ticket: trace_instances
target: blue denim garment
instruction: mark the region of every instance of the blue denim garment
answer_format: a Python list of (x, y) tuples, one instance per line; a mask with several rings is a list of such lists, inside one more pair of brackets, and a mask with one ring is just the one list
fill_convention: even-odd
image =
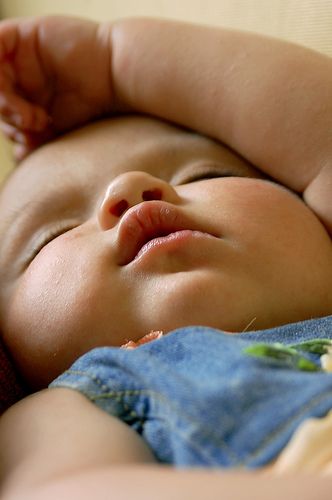
[[(131, 350), (107, 347), (97, 348), (84, 355), (74, 363), (72, 367), (53, 382), (49, 387), (68, 387), (78, 390), (105, 411), (117, 417), (135, 429), (147, 442), (160, 462), (181, 466), (260, 467), (273, 460), (284, 447), (298, 426), (308, 417), (323, 417), (332, 407), (332, 373), (300, 371), (277, 359), (253, 357), (244, 352), (244, 348), (258, 342), (293, 344), (320, 337), (332, 339), (332, 316), (301, 322), (267, 330), (231, 335), (206, 327), (188, 327), (176, 330), (160, 339)], [(319, 354), (305, 354), (319, 365)]]

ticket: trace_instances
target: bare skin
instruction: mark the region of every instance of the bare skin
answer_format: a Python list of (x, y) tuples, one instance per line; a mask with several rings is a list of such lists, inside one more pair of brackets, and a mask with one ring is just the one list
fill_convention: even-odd
[[(328, 248), (327, 230), (332, 235), (331, 184), (332, 64), (330, 59), (299, 47), (253, 35), (168, 22), (145, 20), (124, 21), (112, 25), (60, 18), (8, 20), (0, 25), (0, 109), (5, 134), (18, 144), (17, 157), (22, 158), (49, 139), (100, 116), (121, 111), (135, 111), (152, 115), (185, 126), (221, 141), (274, 179), (300, 194), (318, 219)], [(103, 426), (104, 416), (79, 395), (58, 389), (39, 393), (11, 408), (2, 419), (0, 427), (0, 449), (9, 449), (3, 460), (6, 499), (24, 497), (58, 498), (63, 490), (73, 498), (89, 498), (91, 484), (95, 495), (106, 494), (111, 483), (115, 498), (130, 498), (143, 490), (145, 499), (162, 492), (166, 497), (201, 498), (203, 484), (205, 498), (219, 498), (222, 490), (226, 496), (248, 497), (248, 489), (257, 498), (271, 499), (298, 494), (303, 499), (316, 497), (325, 498), (330, 494), (330, 487), (321, 479), (291, 477), (289, 481), (265, 479), (264, 472), (249, 476), (236, 472), (223, 476), (210, 471), (190, 474), (152, 466), (149, 450), (124, 427), (121, 432), (129, 434), (111, 447), (91, 447), (91, 443), (109, 443), (118, 435), (122, 424), (111, 419)], [(85, 427), (63, 441), (58, 438), (65, 426), (77, 428), (77, 413), (83, 411), (89, 421), (88, 434)], [(59, 399), (67, 411), (63, 419), (55, 417)], [(21, 429), (26, 419), (33, 424), (22, 440)], [(119, 451), (125, 448), (121, 465), (115, 466)], [(57, 460), (58, 452), (67, 461)], [(124, 485), (128, 475), (133, 479)], [(298, 470), (304, 470), (300, 460)]]
[[(303, 194), (305, 200), (332, 232), (332, 209), (329, 200), (332, 172), (331, 162), (332, 148), (330, 133), (332, 126), (332, 74), (330, 58), (292, 44), (262, 37), (254, 34), (155, 20), (127, 20), (112, 24), (100, 24), (88, 21), (57, 17), (4, 21), (0, 28), (0, 50), (2, 69), (0, 77), (0, 112), (5, 123), (4, 132), (18, 144), (20, 157), (58, 133), (83, 124), (99, 116), (123, 110), (142, 112), (175, 122), (216, 138), (234, 149), (245, 158), (280, 182)], [(177, 53), (181, 54), (181, 60), (173, 55)]]
[[(118, 346), (129, 340), (136, 340), (152, 330), (160, 329), (166, 332), (192, 324), (199, 324), (238, 333), (249, 328), (256, 330), (330, 314), (332, 310), (332, 263), (331, 240), (323, 225), (301, 199), (289, 190), (265, 178), (254, 168), (220, 143), (159, 121), (140, 116), (128, 116), (92, 125), (44, 146), (28, 157), (12, 175), (0, 195), (0, 273), (1, 287), (0, 304), (2, 337), (24, 379), (33, 390), (42, 389), (83, 354), (94, 347), (105, 345)], [(187, 242), (161, 247), (135, 258), (144, 241), (161, 232), (174, 232), (182, 229), (193, 231)], [(149, 193), (153, 200), (143, 201), (143, 193)], [(134, 236), (144, 228), (144, 236)], [(120, 210), (123, 200), (128, 205)], [(150, 229), (148, 221), (155, 221)]]

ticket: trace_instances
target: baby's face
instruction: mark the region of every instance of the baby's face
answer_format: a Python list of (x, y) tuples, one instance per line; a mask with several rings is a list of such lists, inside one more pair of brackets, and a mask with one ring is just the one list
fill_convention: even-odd
[(80, 355), (96, 346), (118, 346), (130, 339), (135, 340), (152, 330), (168, 331), (187, 325), (206, 325), (234, 332), (271, 327), (280, 324), (332, 313), (332, 255), (330, 238), (321, 223), (295, 194), (265, 178), (244, 161), (221, 145), (202, 137), (147, 118), (127, 117), (94, 125), (63, 138), (39, 150), (22, 164), (11, 177), (0, 197), (1, 330), (5, 341), (22, 373), (33, 387), (42, 387), (67, 367)]

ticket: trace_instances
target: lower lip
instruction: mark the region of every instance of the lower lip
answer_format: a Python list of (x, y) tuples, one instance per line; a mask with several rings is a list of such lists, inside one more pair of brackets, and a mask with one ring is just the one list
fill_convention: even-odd
[(167, 250), (178, 249), (184, 244), (189, 243), (193, 243), (193, 239), (194, 240), (205, 238), (213, 238), (213, 236), (208, 233), (204, 233), (199, 231), (187, 230), (182, 230), (171, 233), (166, 236), (161, 236), (153, 239), (148, 242), (142, 247), (133, 260), (135, 261), (141, 258), (147, 254), (156, 251), (160, 249)]

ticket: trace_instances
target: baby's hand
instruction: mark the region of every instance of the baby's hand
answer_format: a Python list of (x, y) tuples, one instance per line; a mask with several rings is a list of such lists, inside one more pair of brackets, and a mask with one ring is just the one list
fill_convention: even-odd
[(21, 159), (38, 146), (60, 133), (87, 122), (110, 112), (113, 104), (111, 83), (109, 26), (90, 21), (63, 17), (42, 17), (40, 18), (22, 18), (6, 20), (0, 23), (0, 106), (1, 128), (7, 137), (16, 143), (17, 158)]

